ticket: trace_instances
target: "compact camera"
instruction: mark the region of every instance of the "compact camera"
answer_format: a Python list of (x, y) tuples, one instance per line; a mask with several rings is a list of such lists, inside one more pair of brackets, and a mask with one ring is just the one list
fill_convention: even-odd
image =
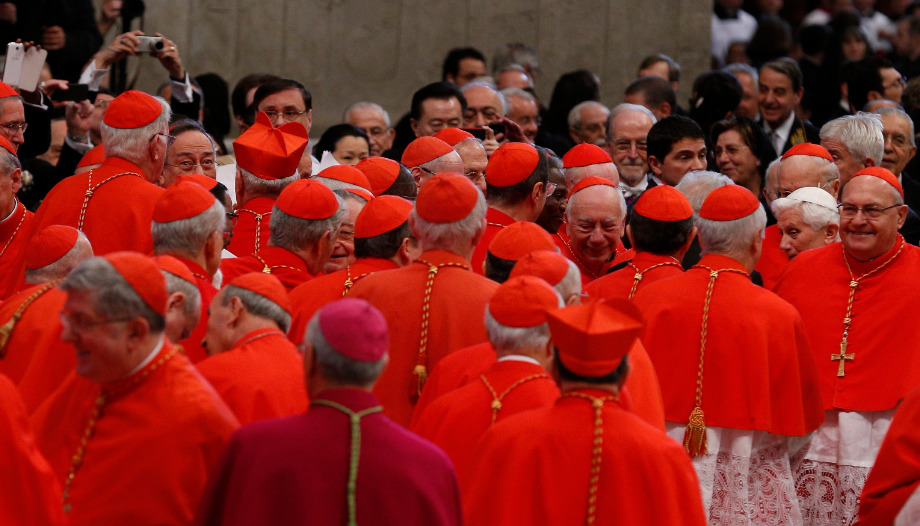
[(164, 48), (164, 44), (163, 37), (138, 36), (139, 43), (136, 49), (137, 53), (156, 53), (162, 51)]

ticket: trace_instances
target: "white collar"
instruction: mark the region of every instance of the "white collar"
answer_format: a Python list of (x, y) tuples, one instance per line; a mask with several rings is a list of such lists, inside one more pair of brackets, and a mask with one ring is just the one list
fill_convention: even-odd
[(648, 187), (649, 183), (649, 177), (646, 175), (641, 179), (639, 183), (634, 186), (630, 186), (621, 179), (619, 185), (620, 189), (626, 197), (633, 195), (638, 195), (645, 191)]
[(0, 219), (0, 223), (3, 223), (10, 219), (16, 212), (18, 210), (19, 202), (14, 196), (14, 206), (10, 214), (1, 220)]
[(531, 357), (522, 355), (515, 355), (507, 355), (497, 359), (498, 362), (507, 361), (516, 361), (530, 363), (537, 365), (542, 366), (537, 360)]
[(131, 376), (141, 370), (153, 360), (159, 352), (163, 346), (165, 341), (165, 337), (161, 334), (160, 338), (155, 346), (144, 360), (128, 373), (127, 377)]
[(788, 139), (792, 127), (794, 123), (795, 117), (795, 111), (793, 110), (787, 118), (779, 127), (775, 129), (771, 129), (769, 124), (765, 121), (767, 128), (767, 132), (774, 131), (778, 135), (783, 138), (784, 142)]

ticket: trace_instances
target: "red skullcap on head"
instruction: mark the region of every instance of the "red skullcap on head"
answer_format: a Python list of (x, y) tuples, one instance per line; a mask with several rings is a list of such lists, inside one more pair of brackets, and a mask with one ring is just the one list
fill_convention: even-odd
[(475, 138), (472, 134), (456, 127), (449, 127), (441, 130), (434, 134), (435, 137), (443, 141), (453, 147), (465, 140)]
[(141, 298), (148, 307), (161, 316), (165, 316), (168, 294), (165, 279), (152, 259), (135, 252), (113, 252), (102, 257), (113, 266), (118, 273)]
[(387, 195), (374, 198), (367, 203), (358, 215), (355, 221), (354, 234), (355, 238), (371, 238), (392, 231), (406, 222), (413, 207), (412, 202), (400, 197)]
[(601, 177), (591, 176), (583, 179), (576, 184), (569, 193), (569, 197), (570, 197), (579, 191), (591, 186), (600, 185), (610, 186), (617, 189), (617, 185), (613, 184), (610, 180)]
[(564, 168), (582, 167), (596, 164), (609, 163), (613, 162), (609, 154), (601, 148), (593, 144), (583, 142), (570, 149), (562, 158)]
[(165, 271), (188, 282), (189, 283), (197, 286), (195, 278), (190, 269), (183, 263), (174, 257), (167, 255), (159, 255), (152, 258), (158, 267), (163, 271)]
[(658, 185), (643, 192), (635, 203), (634, 209), (640, 216), (659, 221), (681, 221), (691, 218), (693, 214), (693, 209), (686, 197), (679, 191), (673, 187), (666, 185)]
[(331, 218), (339, 209), (339, 203), (334, 193), (328, 187), (317, 181), (310, 179), (300, 179), (288, 185), (281, 193), (275, 203), (276, 207), (286, 214), (303, 219), (315, 220)]
[(396, 161), (382, 157), (367, 157), (354, 166), (365, 175), (371, 186), (371, 190), (374, 195), (380, 195), (392, 186), (399, 174), (400, 166)]
[(84, 167), (103, 163), (105, 160), (105, 152), (102, 144), (95, 146), (83, 155), (76, 168), (82, 168)]
[(492, 240), (488, 247), (488, 252), (494, 256), (505, 260), (518, 261), (528, 254), (536, 250), (552, 250), (557, 247), (551, 236), (541, 227), (535, 223), (527, 221), (518, 221), (501, 229)]
[(611, 373), (618, 367), (633, 345), (643, 326), (638, 310), (632, 302), (623, 298), (615, 298), (584, 304), (571, 306), (548, 312), (547, 319), (554, 344), (557, 349), (559, 359), (568, 370), (578, 375), (586, 377), (601, 377)]
[(292, 306), (285, 288), (278, 278), (270, 274), (266, 274), (261, 272), (251, 272), (237, 277), (228, 284), (252, 292), (261, 296), (276, 304), (288, 314), (292, 313)]
[(160, 102), (152, 96), (143, 92), (135, 90), (128, 90), (113, 99), (106, 110), (102, 121), (110, 127), (120, 129), (134, 129), (143, 127), (152, 123), (161, 115), (163, 108)]
[(746, 187), (732, 184), (719, 187), (711, 191), (703, 202), (699, 212), (700, 218), (716, 221), (731, 221), (741, 219), (748, 216), (756, 211), (760, 205), (756, 197)]
[(371, 363), (378, 362), (386, 355), (389, 344), (389, 335), (386, 321), (381, 312), (368, 302), (362, 299), (344, 298), (328, 304), (317, 312), (319, 327), (326, 342), (342, 355), (352, 360)]
[(294, 175), (309, 140), (306, 128), (300, 122), (288, 122), (274, 129), (268, 116), (263, 112), (259, 112), (255, 123), (236, 139), (233, 144), (238, 166), (243, 169), (262, 179), (282, 179)]
[(415, 167), (424, 164), (449, 153), (453, 152), (452, 147), (445, 142), (432, 136), (423, 136), (415, 139), (407, 146), (401, 158), (401, 163), (408, 167)]
[(321, 177), (332, 179), (364, 188), (370, 192), (372, 187), (368, 179), (362, 171), (352, 166), (346, 165), (333, 165), (314, 175)]
[(495, 320), (502, 325), (509, 327), (533, 327), (546, 323), (546, 313), (551, 310), (558, 309), (560, 304), (559, 296), (551, 286), (540, 278), (533, 276), (520, 276), (514, 278), (510, 278), (499, 286), (496, 290), (488, 305), (489, 312)]
[(540, 156), (533, 146), (523, 143), (506, 143), (497, 149), (490, 157), (487, 165), (485, 178), (489, 185), (497, 187), (508, 187), (520, 183), (529, 177), (538, 165)]
[(8, 97), (19, 96), (15, 89), (6, 83), (0, 82), (0, 98), (4, 98)]
[(556, 286), (563, 280), (570, 270), (569, 260), (559, 253), (554, 250), (536, 250), (525, 256), (516, 263), (509, 274), (510, 278), (529, 275), (539, 277), (551, 285)]
[(366, 201), (373, 200), (374, 196), (371, 192), (366, 190), (362, 188), (349, 188), (344, 191), (360, 197)]
[(421, 219), (433, 223), (451, 223), (465, 218), (474, 210), (480, 194), (475, 185), (463, 175), (454, 173), (443, 173), (430, 177), (419, 190), (416, 202), (416, 212)]
[(795, 145), (783, 154), (781, 159), (784, 160), (792, 156), (800, 155), (816, 157), (824, 159), (833, 162), (833, 158), (825, 148), (817, 144), (811, 143), (802, 143)]
[(904, 193), (903, 188), (897, 177), (887, 169), (880, 167), (867, 167), (869, 168), (864, 168), (854, 173), (851, 179), (863, 175), (876, 177), (885, 181), (896, 189), (903, 199), (904, 197)]
[(206, 211), (215, 203), (216, 199), (210, 192), (200, 185), (190, 181), (178, 181), (167, 188), (156, 201), (152, 218), (155, 223), (165, 223), (192, 218)]
[(209, 191), (213, 189), (217, 186), (218, 181), (214, 178), (201, 174), (190, 174), (188, 175), (181, 175), (176, 177), (176, 181), (172, 184), (175, 184), (181, 181), (193, 183), (203, 187)]
[(62, 225), (51, 225), (34, 235), (28, 242), (25, 252), (25, 269), (38, 269), (56, 262), (71, 250), (76, 244), (80, 233), (74, 228)]

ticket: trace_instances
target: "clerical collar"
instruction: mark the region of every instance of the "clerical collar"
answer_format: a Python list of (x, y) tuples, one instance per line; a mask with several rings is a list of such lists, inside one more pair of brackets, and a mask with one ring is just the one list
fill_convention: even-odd
[(19, 201), (14, 196), (14, 205), (10, 213), (6, 217), (1, 220), (0, 219), (0, 223), (3, 223), (7, 221), (11, 218), (12, 218), (18, 209), (19, 205)]
[(141, 370), (147, 365), (152, 362), (159, 352), (163, 346), (165, 341), (165, 337), (161, 334), (160, 338), (155, 346), (144, 360), (128, 373), (125, 378), (129, 377), (133, 375)]
[(508, 355), (498, 358), (497, 362), (510, 361), (514, 361), (530, 363), (540, 366), (542, 366), (537, 360), (531, 357), (522, 355), (513, 355)]

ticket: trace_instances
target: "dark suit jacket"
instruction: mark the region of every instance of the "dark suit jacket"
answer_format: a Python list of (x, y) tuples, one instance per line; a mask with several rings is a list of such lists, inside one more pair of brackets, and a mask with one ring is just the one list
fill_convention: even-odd
[(904, 192), (905, 203), (913, 210), (920, 210), (920, 183), (905, 172), (902, 172), (901, 176), (901, 181)]
[(800, 143), (807, 142), (817, 144), (820, 142), (819, 129), (813, 125), (808, 121), (803, 121), (796, 117), (794, 121), (788, 138), (784, 145), (782, 153), (784, 153), (793, 146)]

